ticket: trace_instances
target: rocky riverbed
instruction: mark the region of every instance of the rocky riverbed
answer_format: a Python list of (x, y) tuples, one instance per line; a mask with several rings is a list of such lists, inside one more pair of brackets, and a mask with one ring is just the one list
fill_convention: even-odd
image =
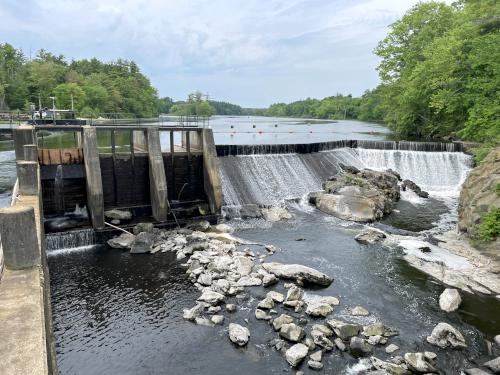
[[(390, 322), (373, 322), (369, 324), (361, 324), (356, 321), (356, 317), (370, 317), (370, 311), (362, 306), (354, 306), (348, 310), (353, 320), (345, 317), (341, 319), (335, 317), (335, 312), (344, 301), (336, 296), (315, 294), (315, 290), (329, 286), (334, 280), (334, 276), (304, 265), (275, 262), (271, 260), (276, 252), (284, 251), (271, 244), (262, 244), (243, 240), (232, 235), (234, 230), (230, 225), (220, 224), (212, 227), (206, 222), (195, 222), (186, 228), (167, 231), (157, 229), (148, 224), (142, 224), (134, 228), (135, 235), (124, 234), (108, 242), (112, 247), (129, 248), (132, 253), (158, 253), (173, 252), (186, 269), (189, 279), (199, 291), (199, 295), (191, 308), (184, 309), (183, 318), (200, 326), (225, 326), (226, 318), (248, 304), (239, 303), (247, 300), (250, 289), (263, 288), (264, 298), (251, 304), (255, 319), (268, 326), (268, 330), (276, 332), (274, 338), (268, 340), (268, 347), (283, 356), (283, 360), (293, 368), (308, 368), (313, 371), (323, 370), (323, 361), (334, 352), (345, 352), (355, 358), (368, 358), (363, 362), (366, 372), (383, 374), (438, 373), (442, 371), (436, 361), (438, 354), (432, 351), (404, 352), (391, 340), (400, 333), (390, 326)], [(448, 322), (439, 322), (428, 334), (425, 340), (438, 350), (462, 350), (468, 346), (462, 333)], [(237, 347), (247, 347), (253, 338), (248, 319), (227, 324), (228, 339)], [(459, 293), (455, 290), (443, 292), (440, 302), (442, 310), (454, 311), (461, 302)], [(369, 245), (386, 239), (387, 235), (377, 231), (371, 230), (358, 234), (357, 241)], [(282, 293), (273, 289), (282, 283)], [(493, 350), (498, 353), (499, 349), (493, 344)], [(471, 369), (465, 373), (477, 373)], [(485, 368), (491, 365), (486, 363)]]

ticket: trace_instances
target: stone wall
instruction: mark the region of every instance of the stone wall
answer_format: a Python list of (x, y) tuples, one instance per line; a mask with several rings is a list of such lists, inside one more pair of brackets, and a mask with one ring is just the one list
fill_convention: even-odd
[[(469, 174), (463, 185), (459, 201), (458, 215), (459, 215), (458, 227), (461, 232), (465, 232), (470, 237), (474, 236), (476, 226), (481, 222), (481, 218), (494, 207), (500, 207), (500, 197), (496, 190), (498, 184), (500, 184), (500, 146), (491, 151), (481, 164), (473, 169)], [(498, 238), (494, 243), (485, 243), (478, 246), (487, 250), (497, 249), (495, 256), (500, 254), (500, 243)]]

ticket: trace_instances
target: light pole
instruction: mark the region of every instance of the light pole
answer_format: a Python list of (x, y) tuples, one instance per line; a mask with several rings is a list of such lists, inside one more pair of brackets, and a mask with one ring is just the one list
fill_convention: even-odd
[(56, 100), (55, 96), (51, 96), (50, 99), (52, 99), (53, 107), (53, 124), (56, 125), (56, 115), (55, 110), (56, 112), (55, 102), (55, 98)]

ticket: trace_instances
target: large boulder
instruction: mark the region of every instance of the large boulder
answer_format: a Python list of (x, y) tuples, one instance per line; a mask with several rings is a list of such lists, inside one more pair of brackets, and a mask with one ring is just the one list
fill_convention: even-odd
[(457, 349), (462, 349), (467, 347), (465, 340), (462, 334), (454, 327), (447, 323), (441, 322), (436, 325), (432, 332), (430, 336), (427, 336), (427, 340), (430, 344), (435, 345), (444, 349), (445, 348), (449, 347)]
[[(494, 207), (500, 207), (500, 196), (497, 191), (497, 187), (500, 183), (500, 147), (495, 147), (477, 167), (471, 170), (462, 186), (459, 200), (458, 213), (458, 227), (460, 231), (465, 232), (471, 237), (475, 235), (478, 224), (481, 223), (483, 217)], [(497, 249), (500, 248), (500, 237), (494, 241), (481, 244), (481, 250), (489, 253), (496, 257), (499, 257)]]
[(326, 322), (333, 330), (337, 336), (343, 340), (347, 340), (354, 336), (356, 336), (360, 333), (363, 328), (361, 325), (353, 323), (349, 323), (339, 320), (330, 320)]
[(235, 344), (239, 346), (245, 346), (248, 342), (250, 335), (249, 329), (238, 324), (233, 323), (229, 323), (229, 337), (231, 341)]
[(278, 222), (276, 221), (291, 219), (292, 217), (290, 213), (285, 209), (287, 208), (277, 207), (271, 207), (269, 208), (262, 208), (261, 210), (262, 216), (263, 216), (265, 220), (273, 222)]
[(404, 356), (405, 361), (409, 369), (417, 373), (433, 373), (437, 372), (432, 359), (425, 355), (425, 353), (406, 353)]
[(365, 356), (371, 353), (373, 348), (372, 347), (367, 341), (361, 338), (357, 337), (352, 337), (350, 341), (349, 350), (350, 348), (350, 353), (355, 357), (360, 357)]
[(143, 253), (148, 253), (152, 250), (154, 242), (154, 236), (150, 233), (145, 232), (141, 232), (136, 236), (134, 241), (132, 244), (131, 248), (130, 253), (138, 254)]
[(107, 243), (110, 247), (118, 249), (130, 249), (135, 239), (135, 236), (129, 233), (122, 233), (121, 235), (113, 238), (107, 241)]
[(261, 265), (266, 271), (276, 275), (277, 277), (285, 279), (300, 280), (306, 282), (325, 286), (329, 286), (333, 282), (333, 278), (319, 271), (309, 267), (303, 265), (293, 264), (284, 264), (274, 262), (270, 263), (265, 263)]
[(371, 229), (367, 229), (355, 236), (355, 240), (359, 242), (360, 243), (368, 245), (371, 244), (378, 242), (386, 238), (386, 235), (382, 232), (378, 230)]
[(356, 174), (347, 172), (332, 178), (323, 184), (325, 193), (315, 194), (310, 200), (319, 210), (342, 219), (360, 222), (370, 222), (381, 218), (383, 215), (391, 212), (394, 204), (400, 197), (400, 192), (398, 184), (398, 178), (393, 174), (389, 172), (382, 172), (365, 169)]
[(457, 289), (448, 288), (444, 290), (440, 296), (439, 301), (439, 303), (441, 310), (448, 312), (456, 311), (461, 303), (461, 298), (459, 293)]
[(280, 336), (290, 341), (294, 342), (298, 342), (302, 340), (303, 337), (304, 339), (305, 334), (304, 330), (299, 326), (293, 323), (288, 323), (290, 324), (283, 324), (281, 327), (280, 332)]

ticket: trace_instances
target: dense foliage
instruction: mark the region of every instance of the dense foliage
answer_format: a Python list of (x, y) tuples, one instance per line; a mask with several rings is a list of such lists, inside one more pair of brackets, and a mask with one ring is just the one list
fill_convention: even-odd
[(126, 113), (134, 116), (147, 117), (157, 115), (160, 103), (156, 91), (134, 62), (123, 60), (118, 60), (112, 63), (103, 63), (96, 59), (67, 62), (63, 56), (56, 56), (42, 50), (38, 54), (35, 59), (30, 61), (26, 59), (22, 52), (6, 43), (0, 45), (0, 109), (21, 110), (28, 110), (31, 102), (38, 107), (39, 99), (44, 107), (52, 107), (51, 96), (55, 96), (57, 108), (70, 109), (73, 96), (74, 109), (84, 116), (94, 116), (105, 113)]
[(487, 214), (482, 217), (481, 222), (478, 226), (477, 237), (482, 241), (492, 241), (496, 239), (496, 238), (500, 236), (500, 208), (492, 208)]
[(436, 137), (455, 134), (466, 139), (480, 141), (500, 139), (500, 42), (500, 3), (495, 0), (462, 0), (450, 6), (437, 2), (419, 3), (392, 25), (390, 33), (378, 46), (375, 52), (382, 60), (378, 68), (382, 83), (375, 95), (386, 123), (398, 133), (405, 136)]

